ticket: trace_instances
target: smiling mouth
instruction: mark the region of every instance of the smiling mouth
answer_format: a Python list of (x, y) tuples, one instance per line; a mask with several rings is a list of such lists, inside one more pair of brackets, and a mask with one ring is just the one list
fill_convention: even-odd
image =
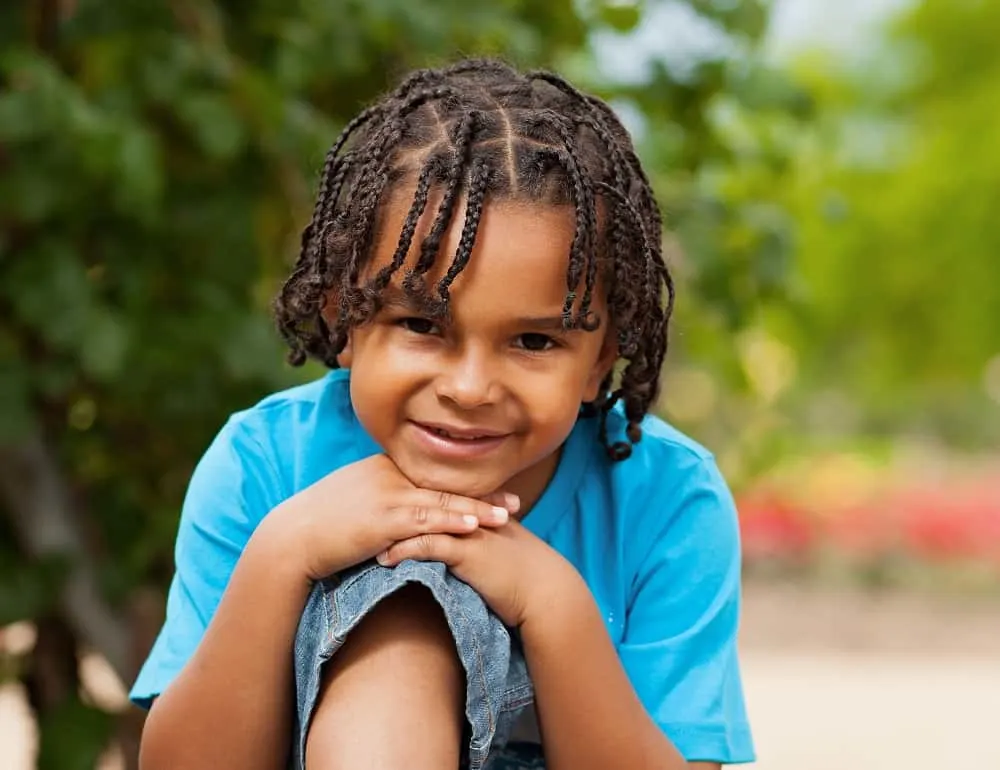
[(447, 462), (471, 462), (483, 460), (492, 457), (505, 446), (512, 433), (477, 427), (460, 427), (443, 424), (423, 423), (412, 421), (411, 425), (416, 431), (415, 438), (420, 451), (428, 457)]
[(472, 443), (502, 439), (509, 434), (498, 431), (472, 428), (456, 428), (420, 423), (415, 423), (421, 428), (431, 434), (451, 441)]

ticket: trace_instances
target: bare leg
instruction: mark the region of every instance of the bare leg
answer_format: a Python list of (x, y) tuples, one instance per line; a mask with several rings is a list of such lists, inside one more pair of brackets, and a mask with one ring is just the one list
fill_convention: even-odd
[(326, 668), (320, 696), (307, 739), (306, 764), (309, 770), (452, 770), (458, 767), (462, 727), (464, 723), (464, 674), (442, 611), (424, 586), (407, 586), (380, 603), (354, 630)]

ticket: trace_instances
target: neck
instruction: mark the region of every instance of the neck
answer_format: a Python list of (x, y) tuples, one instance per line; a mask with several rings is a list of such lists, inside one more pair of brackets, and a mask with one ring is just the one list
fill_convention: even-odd
[(562, 451), (561, 447), (549, 456), (511, 478), (500, 491), (509, 492), (517, 495), (522, 505), (515, 518), (521, 520), (529, 513), (541, 497), (555, 473), (558, 466)]

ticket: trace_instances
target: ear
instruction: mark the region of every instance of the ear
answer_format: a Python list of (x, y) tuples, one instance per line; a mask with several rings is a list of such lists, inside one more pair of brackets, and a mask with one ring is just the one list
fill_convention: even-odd
[(341, 368), (350, 369), (352, 364), (353, 358), (351, 342), (352, 334), (348, 331), (348, 340), (343, 349), (337, 357), (337, 361)]
[[(327, 296), (323, 307), (321, 311), (321, 316), (328, 329), (333, 327), (336, 323), (335, 299), (332, 290)], [(348, 333), (348, 339), (343, 350), (337, 355), (337, 362), (341, 368), (350, 368), (353, 358), (351, 348), (351, 341), (352, 335), (350, 331)]]
[(604, 333), (604, 337), (600, 351), (588, 377), (584, 393), (584, 403), (594, 402), (598, 397), (600, 386), (611, 371), (619, 357), (619, 351), (617, 341), (617, 332), (609, 323)]

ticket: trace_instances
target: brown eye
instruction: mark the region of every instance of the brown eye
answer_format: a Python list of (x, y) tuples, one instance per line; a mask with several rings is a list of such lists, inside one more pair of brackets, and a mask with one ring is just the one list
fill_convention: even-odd
[(416, 317), (399, 319), (398, 323), (401, 327), (415, 334), (424, 335), (435, 333), (437, 330), (437, 325), (432, 321), (428, 319)]
[(543, 352), (550, 349), (556, 345), (555, 340), (547, 335), (536, 333), (527, 333), (518, 336), (518, 346), (530, 352)]

